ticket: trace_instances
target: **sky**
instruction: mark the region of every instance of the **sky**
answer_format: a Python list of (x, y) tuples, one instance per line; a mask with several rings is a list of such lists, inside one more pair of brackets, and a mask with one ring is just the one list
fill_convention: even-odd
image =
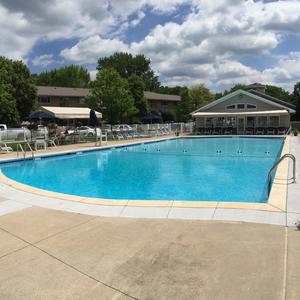
[(201, 83), (206, 84), (213, 91), (221, 91), (238, 83), (247, 84), (255, 82), (278, 85), (292, 92), (295, 83), (300, 80), (300, 0), (143, 0), (0, 0), (0, 55), (15, 59), (22, 59), (34, 73), (71, 64), (83, 65), (90, 71), (91, 77), (95, 78), (98, 57), (108, 56), (119, 50), (136, 54), (142, 54), (151, 59), (151, 65), (163, 84), (171, 86), (180, 85), (190, 86)]

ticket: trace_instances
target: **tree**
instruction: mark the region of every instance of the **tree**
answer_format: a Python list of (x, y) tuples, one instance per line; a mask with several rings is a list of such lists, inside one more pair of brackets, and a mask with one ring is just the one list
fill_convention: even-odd
[(85, 68), (81, 66), (73, 65), (63, 67), (59, 68), (49, 71), (42, 72), (39, 74), (33, 74), (33, 79), (36, 85), (47, 86), (73, 87), (76, 88), (87, 88), (90, 82), (90, 76), (89, 71)]
[(136, 75), (142, 79), (145, 86), (145, 90), (152, 91), (159, 87), (160, 85), (158, 78), (153, 71), (150, 66), (151, 61), (143, 55), (141, 54), (134, 56), (132, 54), (121, 52), (117, 52), (112, 55), (108, 57), (99, 58), (97, 68), (99, 71), (105, 68), (113, 68), (119, 73), (122, 78), (128, 79), (131, 75)]
[(300, 82), (298, 82), (294, 85), (294, 89), (293, 92), (291, 96), (292, 103), (296, 106), (296, 113), (293, 117), (294, 120), (300, 120)]
[(181, 96), (181, 100), (178, 104), (176, 113), (176, 117), (177, 121), (182, 122), (187, 122), (191, 117), (190, 113), (192, 112), (192, 105), (191, 98), (189, 94), (189, 89), (186, 87), (181, 87), (181, 90), (179, 94)]
[[(27, 66), (21, 61), (15, 61), (8, 59), (4, 57), (0, 57), (0, 76), (1, 106), (4, 104), (8, 111), (8, 115), (7, 119), (9, 124), (17, 122), (19, 118), (23, 119), (31, 113), (35, 107), (36, 101), (36, 89), (33, 83), (30, 72)], [(1, 111), (5, 110), (5, 108), (1, 108)], [(12, 114), (15, 116), (12, 119)]]
[(29, 114), (35, 109), (37, 95), (37, 91), (28, 68), (22, 61), (14, 61), (13, 64), (13, 76), (12, 74), (13, 97), (16, 101), (16, 106), (20, 116), (21, 120), (29, 116)]
[(13, 98), (10, 91), (9, 90), (5, 85), (0, 83), (0, 123), (9, 124), (14, 124), (18, 122), (19, 121), (19, 117), (18, 112), (16, 106), (16, 102)]
[(289, 102), (290, 100), (290, 96), (289, 92), (280, 87), (279, 87), (272, 85), (266, 85), (266, 91), (265, 89), (266, 94), (279, 99), (285, 101)]
[(149, 105), (147, 100), (144, 96), (144, 92), (145, 86), (143, 81), (139, 76), (135, 75), (131, 75), (128, 79), (129, 89), (132, 96), (134, 100), (134, 104), (138, 112), (137, 112), (139, 117), (143, 117), (147, 115), (149, 112)]
[(103, 112), (104, 119), (108, 120), (110, 123), (114, 124), (127, 121), (130, 117), (137, 113), (137, 110), (134, 105), (134, 101), (130, 93), (130, 92), (127, 80), (122, 78), (117, 71), (111, 68), (104, 68), (97, 73), (96, 80), (90, 84), (90, 96), (86, 97), (86, 101), (90, 108), (96, 110)]
[(217, 93), (215, 94), (215, 98), (216, 100), (227, 95), (240, 89), (243, 90), (247, 90), (247, 86), (243, 84), (238, 84), (234, 85), (231, 89), (227, 90), (226, 90), (222, 93), (223, 92)]
[(189, 90), (189, 96), (191, 100), (191, 107), (192, 111), (197, 109), (211, 102), (215, 99), (214, 94), (211, 93), (207, 87), (203, 84), (193, 85)]

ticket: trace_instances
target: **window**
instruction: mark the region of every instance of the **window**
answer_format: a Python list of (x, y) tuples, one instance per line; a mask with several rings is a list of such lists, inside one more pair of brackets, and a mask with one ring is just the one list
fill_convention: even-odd
[(279, 116), (270, 116), (269, 119), (269, 123), (270, 127), (274, 127), (279, 126)]
[(166, 106), (168, 106), (168, 102), (166, 101), (161, 101), (161, 105)]
[(255, 105), (251, 104), (247, 104), (247, 109), (255, 109), (258, 107)]
[(236, 125), (236, 117), (227, 117), (226, 120), (226, 125), (229, 127), (235, 127)]
[(228, 105), (227, 104), (226, 109), (231, 110), (231, 109), (235, 109), (235, 104), (231, 104), (233, 105)]
[(257, 127), (266, 127), (267, 125), (267, 116), (258, 116), (257, 119)]
[(217, 120), (217, 124), (215, 124), (219, 127), (223, 127), (224, 126), (226, 122), (225, 121), (225, 117), (218, 117)]
[(215, 118), (209, 117), (205, 119), (207, 120), (206, 121), (205, 125), (206, 127), (210, 127), (213, 126), (213, 119)]
[(235, 104), (227, 105), (226, 108), (228, 110), (232, 110), (236, 109), (241, 110), (248, 108), (246, 109), (256, 109), (257, 107), (256, 105), (248, 103), (247, 104), (241, 103), (237, 103), (239, 104)]
[(80, 98), (79, 100), (79, 104), (85, 104), (85, 99), (84, 98)]
[(250, 127), (255, 127), (255, 117), (247, 117), (247, 122), (246, 123), (247, 125), (245, 126)]
[(50, 103), (50, 97), (38, 97), (38, 102), (41, 103)]

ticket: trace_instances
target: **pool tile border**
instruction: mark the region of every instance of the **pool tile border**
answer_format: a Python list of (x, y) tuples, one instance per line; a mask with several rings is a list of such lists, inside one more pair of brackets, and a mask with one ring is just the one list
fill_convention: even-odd
[[(288, 161), (286, 160), (279, 165), (276, 171), (269, 198), (267, 203), (235, 202), (198, 201), (179, 201), (143, 200), (114, 200), (108, 199), (83, 197), (49, 191), (29, 186), (13, 180), (7, 177), (0, 171), (0, 182), (13, 188), (30, 193), (46, 197), (93, 205), (111, 206), (138, 207), (146, 207), (187, 208), (241, 209), (256, 210), (274, 212), (282, 212), (286, 211), (287, 188), (288, 180)], [(120, 148), (133, 145), (143, 144), (163, 141), (171, 139), (176, 139), (177, 137), (168, 137), (158, 140), (150, 140), (110, 146), (106, 146), (76, 150), (72, 150), (60, 152), (48, 153), (38, 156), (41, 157), (50, 157), (68, 154), (73, 154), (79, 152), (90, 152), (108, 149)], [(285, 139), (282, 151), (281, 156), (289, 152), (290, 142), (290, 138), (288, 135)], [(6, 162), (18, 161), (15, 159), (9, 160)], [(192, 138), (201, 136), (187, 136)], [(253, 136), (246, 136), (250, 138)]]

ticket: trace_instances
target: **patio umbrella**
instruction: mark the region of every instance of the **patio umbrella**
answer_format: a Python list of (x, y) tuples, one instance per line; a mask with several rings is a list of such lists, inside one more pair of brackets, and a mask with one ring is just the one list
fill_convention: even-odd
[(90, 126), (95, 127), (99, 126), (99, 123), (98, 119), (94, 110), (90, 110), (90, 115), (89, 122)]
[(37, 111), (39, 112), (35, 112), (30, 115), (27, 119), (27, 120), (32, 121), (51, 121), (55, 119), (53, 116), (47, 113), (42, 111)]
[(161, 117), (155, 114), (151, 113), (146, 116), (142, 118), (142, 120), (147, 121), (151, 121), (152, 124), (152, 121), (157, 121), (161, 120)]

